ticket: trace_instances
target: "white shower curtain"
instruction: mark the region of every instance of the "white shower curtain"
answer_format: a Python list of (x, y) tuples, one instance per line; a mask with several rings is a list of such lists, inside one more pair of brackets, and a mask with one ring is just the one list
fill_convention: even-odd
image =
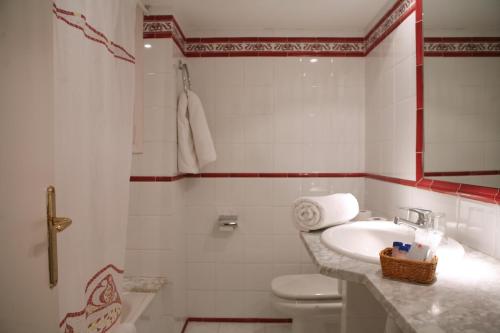
[(55, 183), (57, 194), (57, 212), (59, 216), (70, 216), (74, 222), (59, 238), (59, 282), (60, 326), (62, 332), (109, 332), (119, 320), (121, 309), (120, 288), (123, 271), (128, 204), (132, 138), (132, 121), (134, 101), (134, 56), (136, 3), (132, 0), (55, 0), (53, 6), (55, 113)]

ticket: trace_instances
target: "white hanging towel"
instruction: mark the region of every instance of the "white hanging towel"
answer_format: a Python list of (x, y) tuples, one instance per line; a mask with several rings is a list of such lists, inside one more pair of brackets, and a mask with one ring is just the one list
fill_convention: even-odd
[(187, 95), (185, 91), (180, 95), (178, 105), (178, 115), (177, 119), (178, 127), (178, 168), (181, 173), (199, 173), (202, 168), (209, 163), (216, 160), (216, 154), (215, 149), (209, 128), (206, 119), (202, 104), (198, 96), (193, 92), (188, 90)]
[(293, 218), (296, 228), (302, 231), (315, 230), (335, 225), (344, 223), (354, 218), (359, 212), (359, 205), (357, 199), (350, 193), (336, 193), (331, 195), (312, 197), (299, 197), (293, 204)]

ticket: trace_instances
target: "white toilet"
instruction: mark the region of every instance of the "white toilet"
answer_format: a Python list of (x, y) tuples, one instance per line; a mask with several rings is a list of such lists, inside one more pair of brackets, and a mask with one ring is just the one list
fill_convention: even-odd
[(340, 289), (340, 282), (336, 279), (318, 274), (301, 274), (299, 275), (288, 275), (280, 276), (274, 279), (271, 284), (272, 291), (274, 295), (273, 300), (273, 304), (277, 310), (285, 314), (293, 319), (292, 328), (292, 333), (336, 333), (340, 332), (340, 317), (342, 306), (342, 299)]

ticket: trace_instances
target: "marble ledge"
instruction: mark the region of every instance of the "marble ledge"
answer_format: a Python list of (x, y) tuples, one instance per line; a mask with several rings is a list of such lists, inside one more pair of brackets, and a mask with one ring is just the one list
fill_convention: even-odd
[(466, 248), (466, 253), (459, 266), (438, 274), (436, 283), (429, 285), (420, 285), (396, 281), (383, 278), (381, 272), (380, 265), (362, 262), (339, 254), (325, 247), (320, 240), (321, 232), (301, 232), (301, 238), (313, 260), (322, 274), (341, 279), (362, 284), (366, 286), (404, 333), (441, 333), (445, 332), (456, 333), (462, 332), (475, 333), (500, 333), (500, 261), (479, 252)]
[(131, 292), (139, 292), (156, 293), (167, 283), (167, 279), (164, 277), (146, 277), (128, 276), (123, 277), (123, 290)]

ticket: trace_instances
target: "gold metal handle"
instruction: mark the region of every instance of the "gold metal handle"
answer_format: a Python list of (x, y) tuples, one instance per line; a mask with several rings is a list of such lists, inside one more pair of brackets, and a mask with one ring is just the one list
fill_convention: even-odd
[(72, 221), (70, 218), (62, 217), (56, 217), (56, 198), (55, 189), (52, 185), (47, 188), (47, 218), (48, 238), (49, 270), (50, 288), (56, 287), (58, 280), (58, 267), (57, 244), (57, 233), (62, 231), (71, 225)]

